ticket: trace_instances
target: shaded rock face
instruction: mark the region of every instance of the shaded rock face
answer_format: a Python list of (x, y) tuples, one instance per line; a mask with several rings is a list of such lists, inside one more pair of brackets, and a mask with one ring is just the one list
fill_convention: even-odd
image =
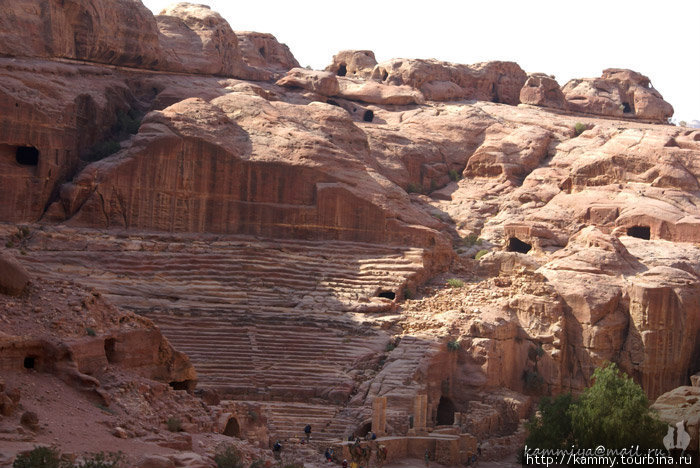
[(395, 59), (377, 65), (372, 72), (371, 78), (395, 85), (408, 85), (420, 90), (428, 100), (441, 101), (465, 99), (485, 100), (514, 105), (518, 104), (520, 91), (527, 78), (525, 73), (515, 62), (487, 62), (470, 65), (456, 64), (434, 60), (404, 59)]
[(325, 69), (339, 76), (369, 78), (372, 74), (372, 72), (377, 63), (374, 53), (369, 50), (344, 50), (333, 56), (332, 63)]
[(162, 54), (158, 36), (158, 29), (152, 14), (139, 0), (119, 0), (115, 1), (93, 0), (50, 1), (23, 0), (8, 2), (3, 5), (3, 13), (0, 17), (0, 54), (7, 56), (38, 57), (56, 57), (140, 68), (153, 68), (162, 63)]
[(21, 295), (29, 282), (29, 275), (19, 262), (18, 262), (7, 252), (0, 250), (0, 293), (16, 296)]
[(664, 101), (660, 93), (652, 87), (649, 78), (631, 70), (621, 69), (606, 69), (600, 78), (590, 79), (575, 79), (568, 82), (562, 89), (569, 107), (573, 111), (615, 117), (637, 118), (643, 120), (666, 123), (673, 114), (673, 109), (671, 105)]
[(248, 66), (269, 69), (276, 72), (286, 72), (292, 68), (296, 68), (300, 66), (287, 45), (279, 42), (272, 34), (256, 32), (242, 31), (236, 31), (235, 33), (238, 39), (238, 43), (243, 59)]

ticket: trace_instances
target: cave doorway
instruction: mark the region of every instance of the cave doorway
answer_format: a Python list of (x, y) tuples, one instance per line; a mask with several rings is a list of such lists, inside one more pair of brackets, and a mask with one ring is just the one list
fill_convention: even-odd
[(374, 112), (371, 110), (366, 110), (363, 115), (363, 121), (366, 122), (372, 122), (374, 117)]
[(525, 254), (529, 252), (532, 249), (532, 245), (528, 243), (522, 241), (516, 237), (510, 237), (508, 241), (507, 247), (507, 251), (512, 252), (517, 252)]
[(627, 114), (632, 113), (632, 110), (630, 104), (626, 102), (624, 102), (622, 103), (623, 109), (623, 113)]
[(356, 436), (361, 438), (362, 439), (363, 439), (371, 432), (372, 424), (371, 422), (367, 422), (359, 427), (357, 431), (355, 433)]
[(438, 426), (445, 425), (454, 425), (454, 420), (455, 406), (449, 397), (441, 396), (437, 409), (437, 422), (436, 420)]
[(646, 240), (650, 240), (650, 226), (632, 226), (627, 228), (627, 235), (633, 237)]
[(230, 417), (227, 422), (223, 434), (230, 437), (241, 438), (241, 432), (239, 423), (235, 417)]
[(175, 390), (183, 390), (189, 392), (187, 393), (192, 393), (196, 387), (196, 380), (184, 380), (182, 381), (173, 381), (169, 382), (169, 386)]
[(347, 68), (346, 64), (342, 63), (339, 67), (337, 72), (337, 76), (346, 76), (347, 72)]
[(23, 361), (23, 365), (25, 369), (35, 369), (36, 365), (36, 360), (37, 360), (36, 356), (26, 356)]
[(109, 364), (113, 364), (117, 361), (116, 342), (116, 338), (107, 338), (104, 343), (105, 355), (107, 360)]
[(15, 157), (17, 163), (24, 166), (37, 166), (39, 158), (39, 153), (38, 149), (32, 146), (21, 146), (16, 148)]
[(385, 298), (390, 300), (394, 300), (396, 296), (396, 294), (392, 291), (380, 291), (377, 295), (377, 297)]

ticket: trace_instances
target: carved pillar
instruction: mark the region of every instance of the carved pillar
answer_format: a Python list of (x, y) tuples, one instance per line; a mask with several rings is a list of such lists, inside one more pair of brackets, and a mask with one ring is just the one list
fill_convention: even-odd
[(372, 408), (372, 432), (380, 436), (385, 434), (386, 424), (386, 413), (387, 401), (386, 397), (375, 397), (373, 401)]
[(414, 429), (417, 431), (425, 431), (426, 427), (427, 413), (427, 395), (417, 395), (414, 399)]

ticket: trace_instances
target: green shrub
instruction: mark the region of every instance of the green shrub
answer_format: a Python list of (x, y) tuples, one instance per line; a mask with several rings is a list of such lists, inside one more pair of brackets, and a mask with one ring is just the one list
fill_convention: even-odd
[(87, 327), (86, 330), (87, 335), (92, 337), (96, 336), (96, 332), (93, 328), (89, 327)]
[(214, 460), (218, 468), (243, 468), (244, 464), (241, 456), (237, 449), (232, 445), (225, 445), (219, 447), (214, 457)]
[(167, 421), (166, 423), (167, 427), (170, 432), (180, 432), (182, 429), (182, 424), (180, 419), (176, 417), (170, 417)]
[(460, 180), (461, 178), (460, 174), (456, 171), (456, 170), (453, 169), (449, 170), (448, 175), (451, 181), (456, 182)]
[(414, 295), (414, 294), (413, 290), (409, 288), (405, 288), (403, 292), (403, 295), (404, 299), (413, 299)]
[(75, 468), (121, 468), (123, 465), (124, 457), (121, 452), (114, 453), (114, 452), (107, 453), (100, 452), (92, 454), (81, 463), (75, 466)]
[(447, 347), (448, 351), (457, 351), (460, 349), (461, 345), (460, 341), (456, 340), (451, 340), (447, 342)]
[(409, 183), (406, 187), (406, 192), (410, 194), (411, 193), (423, 193), (423, 188), (421, 185), (413, 183)]
[(113, 129), (114, 133), (121, 134), (125, 133), (130, 134), (137, 134), (141, 124), (141, 116), (137, 112), (133, 110), (129, 110), (128, 112), (119, 111), (117, 115), (117, 122)]
[(574, 129), (575, 131), (575, 135), (578, 136), (582, 134), (586, 129), (587, 131), (587, 126), (584, 124), (580, 122), (577, 122), (575, 125)]
[(541, 390), (544, 384), (544, 380), (542, 376), (535, 370), (528, 370), (523, 374), (523, 378), (525, 382), (525, 389), (530, 392), (537, 392)]
[(35, 447), (33, 450), (25, 454), (18, 455), (12, 465), (13, 468), (71, 468), (72, 464), (69, 461), (61, 459), (61, 453), (56, 447)]
[(392, 342), (388, 342), (385, 348), (385, 352), (389, 352), (393, 351), (396, 347), (394, 343)]
[(474, 258), (477, 260), (478, 260), (489, 252), (488, 250), (484, 249), (482, 249), (477, 252)]
[(468, 247), (471, 247), (475, 245), (480, 245), (483, 243), (483, 239), (479, 238), (477, 234), (473, 233), (470, 233), (465, 237), (461, 239), (462, 244)]
[(447, 285), (452, 288), (460, 288), (464, 286), (464, 282), (461, 280), (455, 278), (451, 278), (447, 280)]

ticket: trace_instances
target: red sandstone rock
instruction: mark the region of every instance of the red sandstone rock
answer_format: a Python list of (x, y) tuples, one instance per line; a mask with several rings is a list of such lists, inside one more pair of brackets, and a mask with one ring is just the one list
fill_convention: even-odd
[(420, 90), (425, 95), (426, 99), (439, 101), (461, 99), (469, 99), (486, 100), (514, 105), (519, 103), (520, 91), (527, 78), (525, 72), (514, 62), (487, 62), (470, 65), (455, 64), (433, 60), (419, 60), (395, 59), (377, 65), (372, 73), (372, 78), (389, 84), (400, 85), (408, 85)]
[(559, 85), (553, 77), (540, 73), (535, 73), (528, 76), (527, 80), (520, 91), (520, 103), (527, 104), (543, 107), (565, 110), (567, 109), (567, 102)]
[(277, 85), (292, 88), (300, 88), (325, 96), (333, 96), (339, 94), (339, 85), (335, 75), (329, 72), (314, 71), (301, 68), (294, 68), (287, 73), (284, 77), (277, 81)]
[(29, 275), (21, 264), (7, 251), (0, 251), (0, 293), (16, 296), (21, 295), (25, 289), (30, 279)]
[(374, 53), (369, 50), (344, 50), (333, 56), (332, 63), (325, 69), (339, 76), (367, 78), (371, 76), (373, 70), (377, 63)]
[(690, 443), (686, 451), (698, 451), (700, 448), (700, 387), (694, 387), (680, 386), (658, 397), (651, 407), (656, 410), (660, 419), (668, 424), (671, 428), (676, 429), (680, 423), (683, 429), (690, 437)]
[(266, 33), (243, 31), (236, 31), (235, 33), (238, 39), (238, 43), (244, 62), (252, 67), (262, 68), (285, 73), (289, 70), (300, 66), (287, 45), (279, 43), (275, 37), (271, 34)]
[(420, 92), (408, 86), (392, 86), (386, 85), (372, 81), (355, 81), (345, 78), (339, 78), (340, 89), (338, 95), (346, 99), (381, 105), (402, 105), (419, 104), (424, 102), (424, 97)]
[(620, 117), (633, 117), (645, 120), (664, 123), (673, 115), (673, 109), (651, 85), (647, 77), (631, 70), (617, 69), (605, 69), (601, 78), (591, 79), (575, 79), (567, 83), (562, 90), (571, 110), (579, 112)]

